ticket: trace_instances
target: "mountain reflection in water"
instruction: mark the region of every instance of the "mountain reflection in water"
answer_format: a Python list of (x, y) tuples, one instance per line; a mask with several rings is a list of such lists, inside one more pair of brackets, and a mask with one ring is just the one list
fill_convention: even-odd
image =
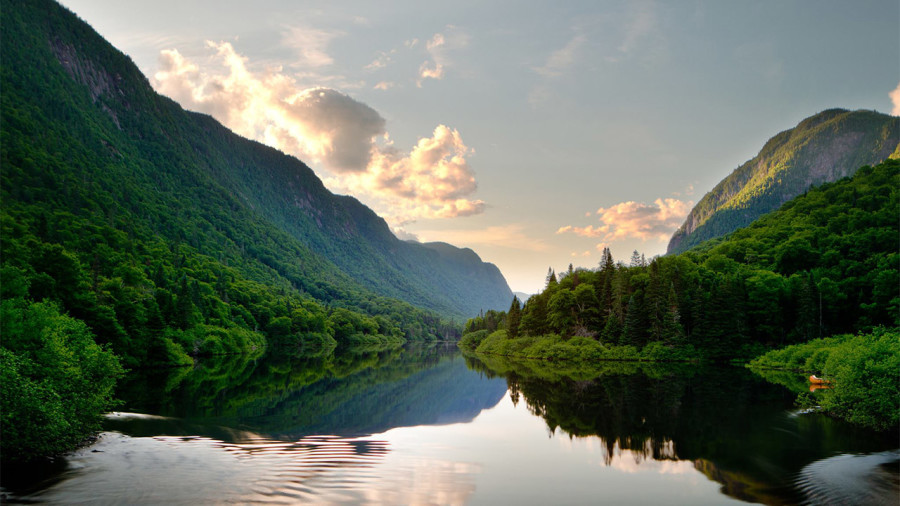
[[(897, 503), (897, 483), (888, 479), (871, 486), (872, 468), (884, 479), (884, 452), (897, 448), (897, 434), (876, 434), (821, 415), (796, 415), (792, 405), (794, 394), (741, 368), (625, 363), (579, 365), (464, 357), (453, 347), (433, 346), (336, 357), (288, 356), (272, 353), (264, 359), (229, 357), (208, 361), (194, 368), (132, 375), (121, 391), (122, 412), (108, 414), (100, 441), (71, 455), (43, 477), (28, 469), (3, 469), (2, 484), (6, 502), (170, 504), (248, 503), (383, 504), (719, 504), (745, 501), (772, 504), (792, 504), (864, 493), (873, 502)], [(826, 491), (816, 480), (838, 473), (843, 480), (830, 480)], [(857, 459), (830, 459), (848, 453), (867, 454)]]

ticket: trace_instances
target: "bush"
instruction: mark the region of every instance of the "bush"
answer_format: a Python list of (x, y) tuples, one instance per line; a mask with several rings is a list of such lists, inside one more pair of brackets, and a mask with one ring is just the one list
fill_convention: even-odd
[(474, 351), (483, 341), (489, 334), (488, 330), (484, 329), (464, 334), (458, 343), (458, 346), (464, 349)]
[(5, 461), (26, 461), (60, 453), (71, 449), (98, 428), (101, 415), (111, 407), (113, 389), (123, 370), (117, 358), (112, 352), (96, 344), (93, 335), (84, 323), (61, 313), (55, 303), (32, 303), (20, 298), (3, 301), (0, 307), (0, 329), (3, 339), (0, 349), (0, 378), (2, 385), (0, 392), (0, 450)]
[(815, 340), (770, 352), (752, 361), (748, 366), (757, 369), (772, 368), (819, 374), (832, 381), (833, 388), (821, 392), (819, 400), (822, 407), (830, 413), (851, 422), (879, 430), (896, 429), (900, 423), (900, 331), (880, 328), (869, 334), (855, 336), (847, 335)]

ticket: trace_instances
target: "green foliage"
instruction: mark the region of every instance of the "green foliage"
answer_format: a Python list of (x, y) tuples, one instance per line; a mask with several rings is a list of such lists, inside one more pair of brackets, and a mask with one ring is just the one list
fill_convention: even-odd
[(900, 331), (880, 328), (870, 334), (846, 335), (814, 340), (772, 351), (753, 360), (749, 365), (756, 372), (768, 368), (792, 370), (818, 374), (830, 381), (833, 388), (817, 392), (817, 399), (823, 408), (837, 416), (858, 424), (881, 430), (896, 429), (900, 423)]
[[(335, 340), (358, 342), (357, 334), (384, 336), (386, 341), (456, 338), (460, 332), (452, 319), (463, 312), (453, 301), (487, 304), (496, 291), (495, 267), (482, 264), (475, 254), (445, 245), (414, 245), (397, 241), (379, 218), (355, 200), (330, 194), (309, 168), (297, 160), (233, 135), (208, 117), (185, 112), (173, 102), (155, 94), (133, 63), (65, 9), (50, 1), (4, 2), (4, 64), (0, 70), (2, 129), (0, 133), (0, 236), (3, 252), (3, 297), (21, 296), (36, 301), (55, 301), (65, 313), (88, 324), (100, 343), (108, 343), (128, 367), (188, 364), (189, 356), (253, 352), (267, 345), (299, 347), (308, 333), (321, 334), (320, 345)], [(477, 280), (465, 279), (462, 284), (487, 298), (460, 293), (461, 271), (471, 272)], [(442, 311), (438, 314), (383, 295), (398, 297)], [(349, 317), (350, 331), (341, 334)]]
[[(900, 317), (900, 258), (895, 241), (900, 232), (900, 160), (889, 160), (875, 167), (861, 167), (855, 176), (813, 189), (730, 236), (680, 255), (652, 259), (649, 264), (636, 254), (630, 267), (615, 263), (607, 250), (597, 271), (575, 269), (549, 280), (544, 291), (529, 298), (523, 309), (515, 344), (486, 343), (474, 346), (482, 352), (556, 359), (582, 352), (587, 357), (608, 356), (615, 347), (632, 347), (643, 352), (626, 358), (662, 359), (703, 358), (748, 360), (771, 348), (843, 332), (865, 331), (879, 325), (896, 326)], [(483, 319), (470, 320), (466, 331), (504, 329), (485, 325)], [(597, 340), (595, 344), (574, 349), (568, 341), (577, 337)], [(525, 355), (524, 338), (539, 340), (541, 344)], [(508, 316), (501, 313), (492, 319), (501, 321)]]
[[(336, 348), (390, 349), (403, 342), (459, 338), (459, 320), (482, 307), (502, 307), (512, 294), (496, 267), (484, 263), (471, 251), (440, 244), (411, 244), (397, 240), (383, 221), (353, 198), (332, 195), (310, 169), (296, 159), (235, 135), (207, 116), (186, 112), (171, 100), (156, 94), (128, 57), (115, 50), (86, 24), (51, 0), (20, 2), (2, 0), (3, 26), (0, 36), (4, 63), (0, 68), (0, 250), (0, 296), (4, 302), (21, 299), (23, 307), (56, 308), (60, 318), (39, 318), (48, 328), (19, 329), (12, 319), (3, 333), (5, 388), (5, 399), (26, 411), (46, 409), (48, 433), (82, 434), (89, 423), (71, 419), (72, 430), (55, 428), (69, 407), (59, 404), (53, 379), (70, 373), (62, 360), (37, 365), (17, 347), (28, 338), (69, 324), (80, 339), (101, 345), (96, 356), (117, 356), (126, 368), (191, 365), (196, 357), (238, 353), (256, 357), (268, 347), (328, 355)], [(28, 423), (29, 416), (17, 416), (3, 430), (15, 432)], [(59, 451), (52, 444), (30, 445), (38, 453)], [(106, 379), (98, 378), (97, 395), (107, 395)], [(60, 435), (60, 447), (72, 444), (73, 437)], [(85, 416), (95, 416), (94, 407), (85, 407)], [(10, 446), (20, 436), (10, 433)]]
[(575, 336), (568, 339), (561, 339), (559, 335), (527, 336), (510, 339), (505, 331), (501, 330), (488, 335), (483, 331), (465, 335), (459, 344), (460, 348), (478, 355), (498, 356), (542, 360), (553, 362), (593, 363), (604, 361), (652, 361), (657, 362), (698, 360), (701, 356), (692, 346), (675, 346), (652, 343), (641, 349), (631, 345), (615, 346), (606, 346), (591, 338), (582, 336)]
[[(668, 247), (668, 254), (683, 252), (708, 240), (723, 236), (748, 225), (756, 219), (779, 208), (782, 204), (807, 191), (810, 187), (852, 175), (861, 166), (878, 163), (895, 155), (900, 142), (900, 119), (873, 111), (851, 111), (831, 109), (806, 119), (792, 129), (780, 133), (768, 141), (758, 155), (739, 167), (702, 198), (692, 210), (685, 223), (673, 236)], [(782, 268), (786, 270), (803, 270), (815, 255), (815, 247), (801, 239), (796, 239), (793, 247), (784, 251)]]
[(484, 340), (491, 333), (486, 329), (479, 330), (465, 333), (458, 343), (458, 346), (463, 349), (474, 351)]
[(3, 338), (0, 348), (0, 381), (4, 387), (0, 391), (0, 446), (4, 460), (11, 461), (29, 460), (44, 455), (52, 455), (68, 450), (98, 428), (101, 415), (110, 407), (115, 381), (124, 373), (118, 360), (110, 351), (96, 344), (90, 331), (84, 323), (61, 313), (56, 305), (48, 302), (31, 303), (21, 298), (3, 299), (0, 322)]

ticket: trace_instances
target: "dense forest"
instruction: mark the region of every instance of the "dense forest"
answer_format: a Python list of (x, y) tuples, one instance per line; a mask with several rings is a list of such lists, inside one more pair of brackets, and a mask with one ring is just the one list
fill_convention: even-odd
[(267, 347), (321, 354), (341, 346), (359, 351), (392, 348), (404, 342), (459, 338), (463, 319), (512, 295), (496, 266), (483, 263), (474, 252), (442, 244), (412, 244), (396, 239), (383, 220), (353, 198), (333, 195), (304, 163), (263, 145), (236, 136), (209, 117), (185, 111), (174, 102), (155, 93), (133, 63), (70, 12), (51, 0), (20, 2), (3, 0), (3, 63), (0, 67), (0, 224), (2, 320), (0, 420), (3, 460), (56, 453), (72, 446), (97, 426), (98, 415), (111, 406), (113, 388), (125, 369), (191, 365), (197, 356), (260, 352)]
[[(607, 248), (598, 269), (572, 269), (560, 274), (548, 272), (546, 288), (523, 304), (515, 298), (507, 312), (490, 311), (468, 321), (462, 345), (469, 348), (518, 355), (552, 358), (572, 346), (609, 358), (682, 358), (686, 347), (689, 355), (719, 358), (756, 355), (766, 348), (798, 343), (833, 334), (867, 330), (879, 326), (898, 327), (900, 315), (900, 251), (896, 248), (900, 229), (900, 161), (888, 160), (875, 167), (862, 167), (853, 176), (811, 190), (724, 239), (712, 240), (686, 253), (647, 260), (635, 252), (628, 265), (614, 261)], [(499, 329), (502, 335), (488, 336)]]
[(805, 192), (812, 186), (834, 181), (850, 175), (861, 166), (877, 164), (888, 158), (900, 156), (900, 118), (872, 111), (858, 110), (830, 109), (803, 120), (794, 128), (781, 132), (770, 139), (755, 157), (740, 166), (708, 192), (693, 208), (683, 224), (673, 235), (667, 249), (668, 254), (681, 253), (708, 240), (723, 236), (749, 224), (759, 217), (778, 208), (787, 201)]

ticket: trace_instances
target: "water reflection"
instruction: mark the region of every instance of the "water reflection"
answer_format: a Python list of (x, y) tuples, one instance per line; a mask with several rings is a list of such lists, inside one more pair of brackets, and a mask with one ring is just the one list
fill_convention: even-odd
[[(416, 504), (669, 504), (718, 504), (742, 501), (782, 504), (842, 497), (852, 487), (824, 490), (818, 482), (839, 483), (865, 467), (854, 495), (873, 501), (898, 499), (896, 476), (896, 458), (888, 455), (875, 460), (832, 460), (848, 452), (874, 455), (897, 446), (897, 435), (877, 435), (822, 416), (797, 416), (791, 405), (795, 394), (741, 369), (616, 363), (588, 367), (461, 357), (454, 348), (429, 347), (356, 356), (322, 357), (276, 356), (264, 359), (211, 361), (191, 370), (177, 370), (134, 376), (122, 391), (123, 411), (108, 415), (101, 441), (72, 455), (44, 481), (23, 471), (18, 479), (3, 469), (3, 492), (14, 494), (11, 502), (197, 504), (219, 503)], [(867, 480), (880, 476), (877, 487)]]
[(599, 437), (605, 466), (634, 468), (645, 462), (689, 462), (692, 468), (721, 484), (723, 493), (745, 501), (781, 504), (800, 502), (804, 497), (793, 482), (797, 474), (806, 464), (844, 452), (877, 452), (897, 445), (897, 434), (877, 434), (822, 416), (793, 416), (790, 412), (795, 395), (739, 368), (684, 366), (668, 367), (660, 364), (610, 363), (578, 369), (555, 369), (552, 364), (509, 360), (496, 357), (468, 358), (469, 366), (486, 374), (506, 378), (513, 402), (524, 401), (530, 412), (544, 420), (550, 433), (560, 432), (574, 438)]
[(3, 473), (3, 494), (10, 494), (9, 502), (171, 503), (272, 502), (360, 503), (370, 499), (380, 503), (399, 496), (428, 502), (460, 499), (474, 491), (471, 475), (476, 466), (433, 459), (403, 458), (388, 471), (376, 469), (394, 449), (387, 440), (369, 436), (395, 428), (471, 422), (481, 411), (497, 404), (507, 391), (505, 381), (471, 373), (455, 347), (436, 345), (375, 353), (318, 357), (274, 354), (264, 358), (227, 357), (207, 361), (194, 368), (133, 373), (120, 391), (125, 411), (108, 414), (103, 424), (106, 431), (96, 444), (67, 458), (65, 464)]
[[(496, 404), (506, 391), (505, 381), (466, 374), (466, 364), (453, 346), (433, 345), (377, 353), (331, 357), (271, 356), (264, 360), (242, 361), (237, 356), (204, 364), (189, 371), (156, 371), (132, 376), (120, 393), (127, 402), (127, 411), (156, 414), (180, 419), (186, 434), (206, 429), (210, 436), (230, 441), (239, 436), (231, 433), (242, 430), (263, 434), (274, 439), (291, 440), (310, 434), (357, 436), (382, 432), (395, 427), (470, 422), (479, 412)], [(150, 419), (126, 428), (111, 424), (109, 428), (137, 435), (159, 434), (160, 429)]]
[(19, 499), (64, 504), (81, 503), (102, 504), (137, 503), (141, 504), (278, 503), (318, 502), (339, 503), (345, 498), (355, 497), (358, 483), (376, 481), (375, 468), (390, 450), (385, 441), (352, 439), (324, 436), (309, 437), (293, 442), (274, 441), (263, 437), (249, 438), (245, 443), (235, 444), (199, 436), (158, 436), (150, 438), (137, 438), (107, 431), (94, 447), (77, 452), (69, 460), (69, 469), (58, 485), (34, 496)]

